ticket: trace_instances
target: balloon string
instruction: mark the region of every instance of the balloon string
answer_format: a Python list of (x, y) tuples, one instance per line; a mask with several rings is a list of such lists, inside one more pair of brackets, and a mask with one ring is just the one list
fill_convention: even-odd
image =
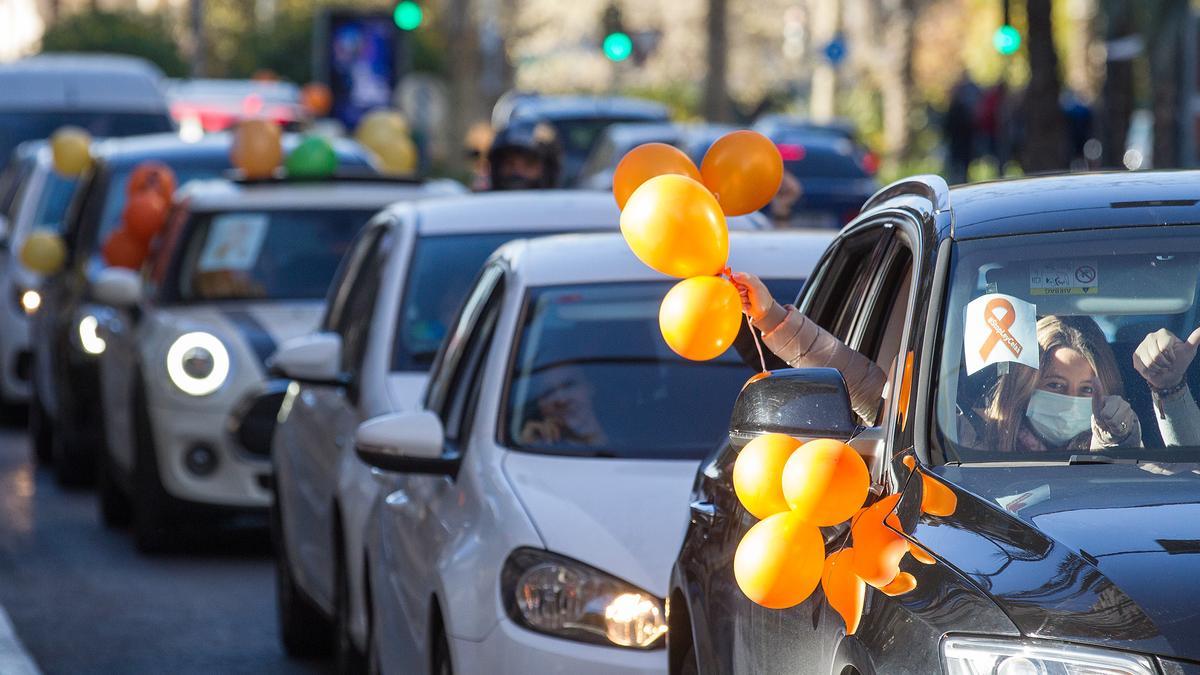
[(746, 316), (746, 320), (756, 347), (760, 360), (761, 372), (765, 373), (767, 370), (764, 353), (762, 347), (757, 331), (754, 328), (749, 316)]

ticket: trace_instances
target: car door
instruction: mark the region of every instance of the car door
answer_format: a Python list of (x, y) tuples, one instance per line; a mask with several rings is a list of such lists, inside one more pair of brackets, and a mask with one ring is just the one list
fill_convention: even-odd
[[(386, 497), (382, 516), (383, 562), (389, 582), (389, 594), (400, 603), (416, 654), (427, 647), (428, 599), (438, 589), (437, 564), (447, 544), (465, 524), (460, 509), (463, 502), (458, 497), (458, 486), (452, 476), (409, 474), (399, 480), (400, 487)], [(430, 380), (424, 407), (437, 413), (445, 428), (445, 452), (448, 457), (461, 457), (471, 450), (464, 446), (475, 419), (475, 404), (501, 310), (504, 290), (504, 269), (496, 263), (484, 268), (446, 339)]]
[(273, 449), (283, 457), (276, 457), (284, 528), (294, 569), (303, 586), (320, 601), (332, 602), (333, 586), (335, 503), (339, 463), (344, 452), (353, 452), (354, 431), (361, 420), (357, 407), (358, 385), (373, 309), (392, 240), (389, 227), (382, 224), (366, 230), (361, 234), (343, 262), (330, 293), (330, 305), (321, 329), (339, 334), (342, 341), (341, 371), (343, 375), (339, 382), (295, 382), (289, 416)]
[[(733, 577), (733, 556), (743, 535), (757, 520), (742, 508), (732, 486), (732, 468), (740, 448), (727, 443), (702, 466), (692, 507), (694, 528), (687, 540), (697, 543), (693, 552), (685, 552), (694, 568), (687, 573), (697, 583), (692, 597), (697, 656), (703, 672), (771, 672), (779, 660), (821, 653), (820, 637), (812, 608), (805, 605), (782, 612), (759, 607), (743, 596)], [(836, 240), (817, 267), (800, 298), (798, 307), (835, 337), (847, 342), (854, 334), (892, 232), (881, 221), (860, 228)], [(773, 651), (764, 647), (769, 644), (781, 645)]]

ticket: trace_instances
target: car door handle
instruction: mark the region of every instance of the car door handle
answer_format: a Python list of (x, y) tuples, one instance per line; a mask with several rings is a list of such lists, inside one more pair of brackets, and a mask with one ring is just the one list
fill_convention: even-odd
[(690, 509), (692, 516), (692, 521), (697, 524), (708, 526), (713, 524), (718, 518), (718, 513), (715, 505), (711, 502), (704, 500), (691, 501)]

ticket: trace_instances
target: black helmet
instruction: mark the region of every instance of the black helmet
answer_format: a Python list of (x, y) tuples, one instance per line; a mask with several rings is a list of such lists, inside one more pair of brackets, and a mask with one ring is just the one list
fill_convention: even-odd
[[(548, 123), (534, 120), (511, 120), (507, 126), (497, 132), (493, 139), (488, 155), (489, 168), (492, 190), (550, 188), (557, 187), (561, 163), (561, 150), (554, 127)], [(500, 162), (507, 153), (526, 153), (541, 160), (543, 169), (541, 178), (532, 184), (499, 175)]]

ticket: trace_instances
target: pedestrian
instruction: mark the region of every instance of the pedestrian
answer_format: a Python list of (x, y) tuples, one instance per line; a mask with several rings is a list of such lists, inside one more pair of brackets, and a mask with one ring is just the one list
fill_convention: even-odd
[(949, 183), (954, 184), (966, 182), (968, 169), (976, 154), (975, 141), (975, 113), (980, 97), (980, 91), (968, 73), (964, 72), (951, 92), (950, 104), (943, 122), (943, 131), (948, 150), (946, 172)]

